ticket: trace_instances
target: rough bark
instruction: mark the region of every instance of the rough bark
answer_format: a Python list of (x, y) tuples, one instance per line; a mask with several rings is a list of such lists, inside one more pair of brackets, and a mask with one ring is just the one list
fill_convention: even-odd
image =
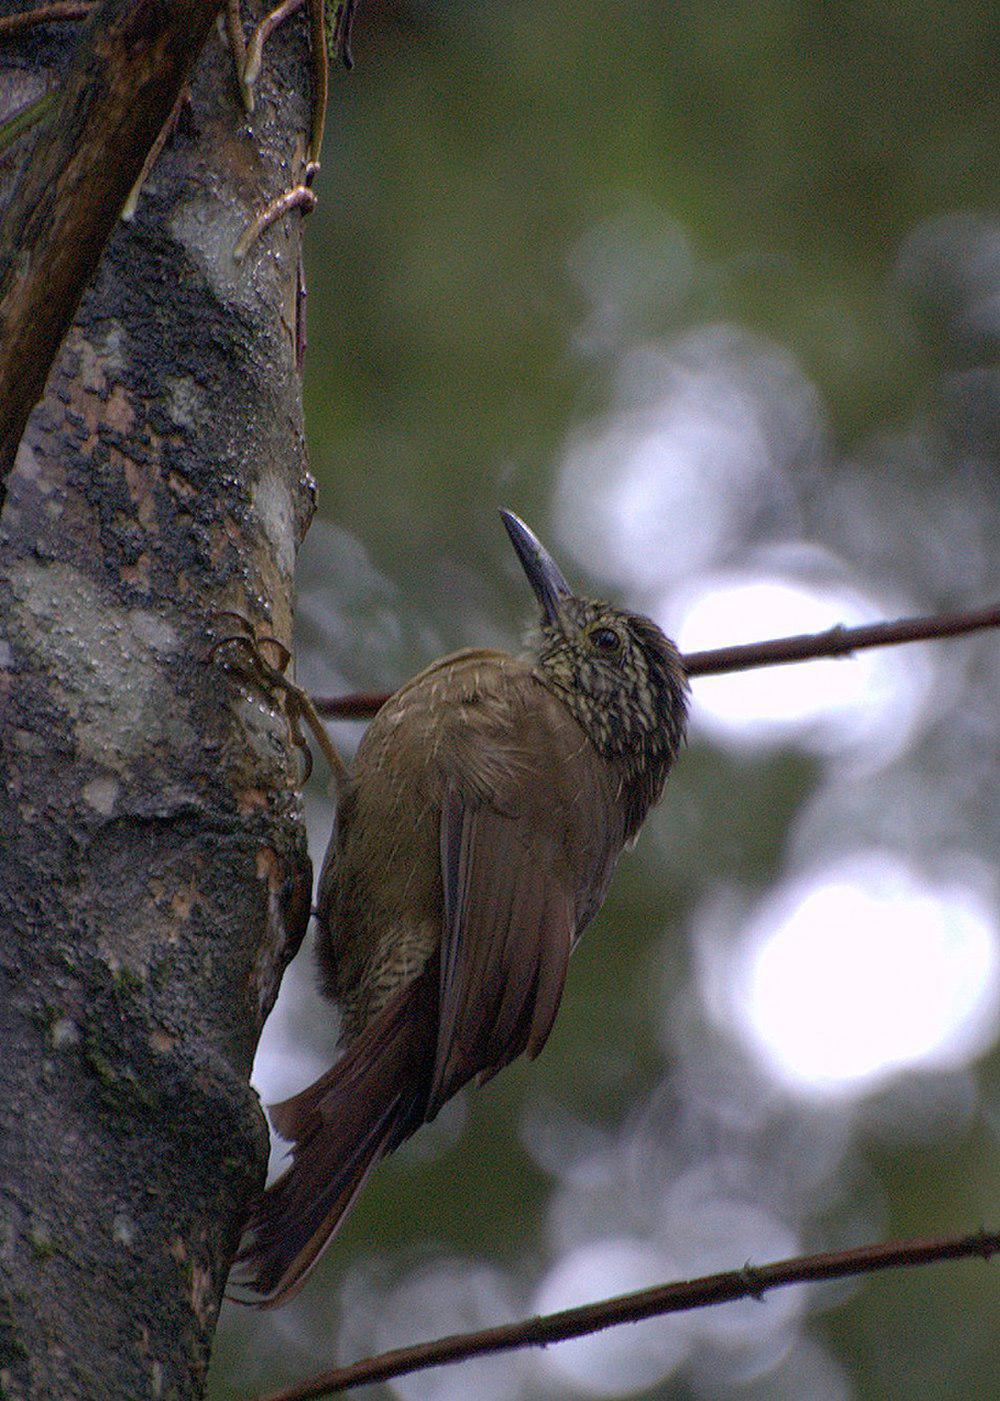
[[(227, 49), (213, 29), (195, 70), (190, 101), (148, 180), (134, 223), (117, 225), (63, 344), (18, 452), (0, 523), (0, 1396), (16, 1397), (189, 1396), (201, 1394), (218, 1306), (245, 1204), (264, 1176), (267, 1131), (247, 1080), (259, 1028), (307, 920), (311, 879), (285, 721), (206, 658), (212, 609), (239, 609), (290, 642), (293, 557), (313, 506), (304, 453), (295, 342), (300, 216), (284, 220), (237, 266), (231, 249), (253, 213), (300, 169), (308, 123), (308, 63), (302, 15), (271, 40), (252, 124), (241, 110)], [(64, 69), (77, 34), (67, 26), (33, 31), (0, 52), (0, 87), (17, 107)]]

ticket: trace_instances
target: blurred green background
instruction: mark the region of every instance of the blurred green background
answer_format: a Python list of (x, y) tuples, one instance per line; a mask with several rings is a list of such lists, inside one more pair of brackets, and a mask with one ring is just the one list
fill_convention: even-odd
[[(307, 428), (321, 511), (301, 554), (299, 678), (317, 693), (393, 687), (436, 654), (466, 644), (515, 645), (531, 604), (494, 510), (508, 504), (532, 524), (581, 587), (654, 614), (688, 649), (872, 618), (993, 602), (997, 591), (1000, 260), (995, 16), (987, 4), (872, 3), (394, 3), (363, 0), (355, 40), (356, 71), (333, 82), (318, 209), (308, 224)], [(563, 1006), (545, 1055), (461, 1099), (380, 1170), (303, 1295), (277, 1314), (223, 1313), (209, 1395), (227, 1399), (384, 1348), (685, 1275), (895, 1235), (996, 1228), (1000, 1206), (1000, 1057), (997, 1050), (997, 652), (995, 635), (695, 685), (691, 737), (663, 801), (574, 960)], [(968, 1262), (718, 1308), (564, 1347), (418, 1375), (375, 1394), (421, 1397), (984, 1398), (997, 1388), (1000, 1274)], [(294, 966), (262, 1045), (256, 1080), (266, 1101), (290, 1092), (330, 1063), (337, 1027), (316, 996), (307, 955)], [(321, 858), (332, 815), (319, 775), (308, 799), (314, 860)], [(348, 748), (359, 727), (334, 730)]]

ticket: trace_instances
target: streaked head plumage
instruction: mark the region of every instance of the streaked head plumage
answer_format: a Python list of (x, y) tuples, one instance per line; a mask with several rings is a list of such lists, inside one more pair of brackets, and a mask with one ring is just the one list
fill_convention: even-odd
[(541, 618), (529, 637), (528, 654), (543, 681), (560, 696), (603, 756), (622, 765), (624, 780), (636, 789), (637, 827), (649, 806), (658, 800), (667, 773), (681, 743), (687, 716), (688, 682), (679, 650), (652, 620), (602, 601), (576, 595), (547, 551), (523, 522), (505, 510), (502, 519), (541, 608)]

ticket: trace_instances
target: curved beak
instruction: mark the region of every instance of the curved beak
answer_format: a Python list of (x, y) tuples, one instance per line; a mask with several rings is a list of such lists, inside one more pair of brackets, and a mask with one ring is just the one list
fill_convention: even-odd
[(560, 622), (560, 601), (572, 597), (572, 591), (559, 568), (549, 553), (526, 524), (515, 513), (501, 508), (500, 514), (515, 551), (542, 609), (545, 620), (552, 625), (558, 626)]

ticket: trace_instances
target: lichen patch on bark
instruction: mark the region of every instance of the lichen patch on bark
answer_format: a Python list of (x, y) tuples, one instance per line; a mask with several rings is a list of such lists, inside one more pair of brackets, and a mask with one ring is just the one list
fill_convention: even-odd
[(10, 614), (12, 642), (52, 681), (52, 691), (71, 723), (79, 757), (116, 773), (127, 773), (136, 755), (167, 741), (197, 742), (195, 732), (178, 714), (175, 694), (163, 673), (161, 659), (178, 648), (178, 636), (170, 623), (147, 610), (121, 606), (77, 567), (57, 560), (45, 563), (27, 558), (15, 562), (8, 577), (15, 602)]
[(261, 473), (256, 483), (253, 502), (259, 520), (274, 550), (276, 567), (280, 570), (289, 572), (294, 566), (295, 538), (295, 514), (292, 495), (286, 476), (269, 469)]

